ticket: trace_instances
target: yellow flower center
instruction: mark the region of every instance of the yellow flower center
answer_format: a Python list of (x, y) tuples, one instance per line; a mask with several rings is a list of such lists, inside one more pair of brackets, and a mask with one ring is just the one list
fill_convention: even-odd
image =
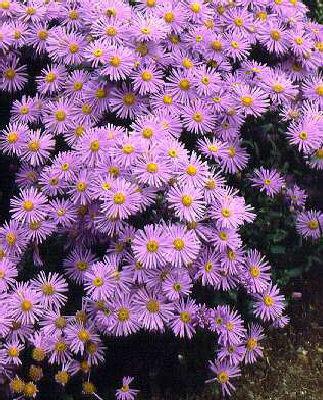
[(313, 230), (317, 230), (319, 227), (319, 223), (317, 219), (310, 219), (312, 220), (308, 221), (307, 225), (309, 229)]
[(53, 285), (49, 283), (46, 283), (42, 285), (42, 291), (44, 295), (49, 296), (53, 295), (56, 291), (54, 286)]
[(267, 186), (271, 185), (272, 182), (271, 179), (265, 179), (264, 182), (265, 185)]
[(84, 271), (88, 269), (88, 263), (85, 261), (80, 260), (76, 262), (76, 268), (81, 271)]
[(81, 329), (78, 333), (78, 337), (81, 342), (87, 342), (90, 338), (90, 334), (87, 330), (83, 329)]
[(191, 320), (191, 316), (189, 312), (187, 311), (183, 311), (181, 312), (180, 313), (180, 320), (184, 323), (189, 323)]
[(188, 69), (193, 67), (193, 63), (190, 59), (186, 58), (185, 57), (182, 61), (182, 63), (183, 67), (188, 68)]
[(95, 277), (92, 282), (92, 284), (96, 287), (102, 287), (104, 283), (104, 282), (103, 278), (99, 277)]
[(68, 15), (71, 20), (77, 20), (79, 18), (79, 14), (77, 10), (71, 10)]
[(76, 184), (76, 188), (78, 192), (84, 192), (87, 188), (88, 186), (86, 182), (83, 182), (81, 181)]
[(120, 205), (120, 204), (124, 204), (126, 200), (126, 198), (125, 194), (121, 192), (117, 192), (114, 196), (113, 199), (114, 203)]
[(257, 340), (254, 338), (249, 338), (247, 341), (247, 348), (248, 350), (252, 350), (256, 348), (258, 343), (257, 344)]
[(254, 101), (254, 99), (250, 96), (245, 96), (241, 97), (241, 102), (243, 105), (243, 106), (247, 107), (251, 107)]
[(197, 174), (197, 170), (196, 166), (195, 166), (191, 164), (187, 167), (186, 172), (187, 174), (191, 176), (195, 176)]
[(191, 3), (190, 7), (191, 11), (195, 13), (199, 13), (201, 10), (201, 5), (199, 3), (195, 2), (193, 3)]
[(29, 200), (25, 200), (23, 203), (23, 207), (24, 211), (29, 212), (33, 211), (34, 207), (34, 206), (33, 202)]
[(156, 300), (152, 299), (147, 302), (146, 307), (149, 312), (154, 313), (159, 312), (160, 308), (160, 303)]
[(234, 19), (234, 24), (238, 27), (242, 27), (244, 23), (243, 19), (239, 17), (238, 17)]
[(182, 204), (186, 207), (192, 206), (191, 205), (193, 202), (193, 200), (191, 196), (187, 195), (183, 195), (181, 201), (182, 199)]
[(121, 322), (125, 322), (125, 321), (129, 320), (130, 316), (130, 314), (129, 309), (125, 308), (120, 308), (117, 313), (118, 320)]
[(283, 85), (279, 83), (277, 83), (273, 85), (272, 88), (275, 93), (282, 93), (284, 90), (285, 89)]
[(90, 150), (94, 152), (97, 152), (100, 148), (100, 142), (97, 140), (95, 140), (91, 142), (90, 146)]
[(224, 384), (228, 382), (229, 380), (229, 376), (227, 372), (225, 371), (221, 371), (217, 376), (217, 381), (218, 379), (219, 383)]
[(307, 132), (303, 131), (302, 130), (299, 134), (299, 138), (302, 140), (306, 140), (308, 136)]
[(151, 173), (155, 173), (158, 172), (158, 165), (155, 163), (148, 163), (146, 168), (147, 172)]
[(323, 148), (319, 149), (315, 152), (316, 159), (317, 157), (320, 161), (321, 160), (323, 159)]
[(226, 232), (222, 231), (221, 230), (218, 235), (221, 240), (226, 241), (228, 240), (228, 236)]
[(78, 52), (79, 50), (79, 45), (76, 43), (71, 43), (69, 46), (69, 50), (71, 54), (74, 54)]
[(226, 218), (228, 218), (232, 215), (230, 210), (227, 208), (223, 208), (221, 211), (222, 216)]
[(96, 389), (93, 383), (88, 381), (86, 381), (82, 383), (82, 387), (84, 394), (89, 395), (93, 395), (91, 394), (95, 393)]
[(201, 112), (197, 112), (195, 113), (194, 113), (192, 118), (193, 118), (194, 121), (199, 123), (203, 121), (203, 116)]
[(111, 66), (115, 67), (119, 67), (121, 63), (121, 58), (117, 56), (114, 56), (110, 58), (109, 62)]
[(93, 56), (97, 58), (101, 57), (103, 54), (103, 50), (100, 48), (96, 48), (98, 49), (94, 49), (92, 52)]
[(204, 266), (205, 271), (208, 272), (212, 271), (213, 267), (213, 265), (211, 261), (207, 261), (205, 265)]
[(18, 133), (16, 132), (9, 132), (7, 136), (7, 139), (10, 144), (16, 143), (18, 141), (19, 137)]
[(15, 70), (11, 68), (9, 68), (4, 72), (4, 76), (8, 79), (11, 80), (15, 78), (16, 74)]
[(185, 246), (185, 242), (180, 238), (175, 238), (173, 242), (173, 246), (175, 250), (179, 251), (183, 250)]
[(38, 392), (37, 387), (33, 382), (29, 382), (24, 385), (24, 387), (23, 392), (26, 397), (33, 398), (37, 393)]
[(164, 19), (166, 23), (171, 23), (175, 20), (175, 16), (173, 12), (171, 11), (169, 11), (164, 14)]
[(249, 270), (250, 274), (253, 278), (258, 278), (260, 275), (260, 270), (258, 266), (251, 266)]
[(24, 299), (21, 303), (21, 307), (22, 311), (27, 312), (31, 310), (32, 308), (32, 304), (30, 300)]
[(73, 88), (76, 92), (77, 91), (81, 90), (83, 87), (83, 82), (77, 81), (75, 83), (74, 81)]
[(210, 179), (206, 181), (205, 186), (206, 189), (213, 190), (216, 188), (216, 181), (214, 179)]
[(150, 81), (153, 77), (152, 73), (149, 71), (143, 71), (141, 75), (141, 77), (143, 80), (144, 81)]
[(238, 49), (239, 47), (239, 43), (236, 41), (231, 41), (231, 47), (235, 48), (233, 49)]
[(92, 108), (90, 104), (88, 103), (84, 103), (86, 104), (83, 104), (81, 109), (82, 113), (86, 115), (90, 115), (92, 112)]
[(320, 95), (318, 96), (323, 96), (323, 85), (318, 85), (315, 89), (316, 94)]
[(57, 121), (61, 122), (65, 120), (66, 119), (66, 115), (65, 111), (61, 110), (59, 110), (55, 112), (55, 117)]
[(51, 83), (55, 81), (57, 79), (57, 75), (53, 72), (50, 72), (46, 75), (45, 80), (47, 83)]
[(48, 32), (45, 30), (40, 30), (37, 35), (40, 40), (46, 40), (48, 37)]
[(270, 307), (274, 305), (274, 300), (271, 296), (267, 295), (265, 295), (263, 299), (264, 300), (264, 304), (269, 307)]
[(70, 377), (67, 371), (60, 371), (55, 374), (55, 378), (56, 382), (64, 386), (65, 385), (68, 383)]
[(12, 246), (16, 243), (17, 239), (16, 235), (12, 232), (8, 232), (6, 235), (6, 241), (8, 244), (8, 245)]
[(115, 27), (111, 26), (107, 28), (106, 31), (106, 35), (112, 37), (116, 36), (117, 34), (117, 29)]
[(132, 93), (128, 93), (123, 96), (123, 101), (125, 105), (130, 106), (134, 104), (136, 100), (136, 98), (134, 94)]
[(304, 39), (301, 37), (296, 37), (298, 38), (294, 38), (296, 39), (294, 40), (297, 45), (302, 45), (304, 43)]
[(9, 347), (7, 350), (8, 355), (11, 357), (16, 358), (14, 357), (19, 357), (20, 352), (18, 348), (16, 347)]
[(189, 80), (184, 78), (185, 79), (180, 80), (179, 85), (180, 89), (185, 91), (189, 90), (191, 85)]
[(272, 30), (270, 33), (271, 38), (276, 41), (279, 41), (281, 38), (281, 33), (277, 30)]
[(223, 46), (222, 42), (218, 40), (214, 40), (213, 42), (212, 40), (211, 46), (214, 51), (221, 51), (223, 47)]
[(146, 245), (146, 248), (148, 252), (157, 252), (159, 248), (159, 243), (155, 240), (149, 240)]

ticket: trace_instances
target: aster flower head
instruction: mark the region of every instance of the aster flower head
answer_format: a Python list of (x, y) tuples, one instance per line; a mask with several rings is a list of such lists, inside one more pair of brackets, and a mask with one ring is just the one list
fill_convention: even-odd
[(239, 367), (230, 365), (227, 361), (221, 362), (217, 361), (213, 362), (214, 361), (209, 361), (209, 367), (211, 371), (215, 376), (215, 377), (205, 382), (207, 383), (216, 382), (220, 384), (223, 395), (231, 395), (235, 388), (233, 384), (230, 381), (231, 378), (239, 377), (241, 375)]
[(122, 387), (116, 390), (116, 399), (119, 400), (134, 400), (136, 397), (139, 391), (137, 389), (131, 388), (129, 387), (132, 382), (135, 378), (129, 376), (123, 377), (122, 383)]
[(257, 170), (255, 170), (253, 175), (251, 178), (252, 186), (257, 188), (261, 191), (264, 191), (268, 196), (273, 197), (279, 193), (285, 183), (281, 175), (277, 170), (273, 169), (269, 170), (261, 167)]
[(298, 214), (296, 222), (296, 228), (299, 234), (306, 238), (317, 239), (322, 236), (323, 220), (323, 214), (320, 212), (311, 210), (309, 211), (302, 212)]
[(256, 316), (261, 318), (263, 321), (274, 320), (278, 319), (281, 315), (284, 309), (284, 296), (280, 294), (279, 290), (276, 285), (269, 284), (263, 293), (254, 295), (254, 300), (253, 309)]

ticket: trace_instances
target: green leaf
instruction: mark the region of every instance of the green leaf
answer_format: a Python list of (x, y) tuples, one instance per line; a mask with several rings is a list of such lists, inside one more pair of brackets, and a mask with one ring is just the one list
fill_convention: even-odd
[(274, 245), (272, 246), (271, 246), (270, 250), (272, 254), (285, 254), (286, 250), (287, 249), (283, 246), (279, 245)]

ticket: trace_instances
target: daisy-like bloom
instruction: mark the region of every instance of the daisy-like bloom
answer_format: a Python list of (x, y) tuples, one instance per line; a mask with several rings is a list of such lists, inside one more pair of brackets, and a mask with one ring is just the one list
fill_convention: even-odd
[(64, 333), (67, 341), (72, 352), (81, 354), (82, 355), (85, 353), (86, 346), (90, 341), (94, 343), (98, 342), (99, 338), (94, 329), (93, 326), (87, 325), (82, 324), (84, 323), (77, 322), (73, 322), (68, 324)]
[(260, 191), (264, 191), (268, 196), (273, 197), (278, 194), (281, 190), (285, 183), (284, 179), (278, 171), (274, 169), (266, 169), (262, 167), (254, 171), (253, 175), (250, 179), (253, 187), (259, 188)]
[(133, 174), (137, 179), (140, 184), (149, 185), (150, 187), (161, 188), (171, 178), (170, 169), (170, 165), (157, 155), (158, 153), (157, 151), (153, 151), (144, 153), (135, 163), (133, 170)]
[(305, 205), (308, 196), (306, 191), (300, 188), (298, 185), (294, 184), (293, 186), (287, 188), (286, 195), (286, 197), (290, 203), (292, 207), (298, 208), (302, 209)]
[(143, 106), (142, 99), (139, 94), (132, 89), (123, 84), (120, 88), (113, 88), (110, 95), (110, 102), (109, 104), (112, 111), (116, 113), (118, 117), (123, 118), (130, 118), (134, 119), (138, 112), (142, 110)]
[(62, 27), (56, 27), (51, 29), (51, 34), (47, 41), (47, 50), (51, 59), (57, 62), (62, 62), (68, 64), (78, 64), (83, 61), (84, 57), (84, 51), (87, 43), (84, 37), (79, 33), (73, 31), (69, 32)]
[(139, 392), (139, 390), (131, 388), (130, 388), (129, 384), (130, 385), (134, 379), (133, 377), (127, 376), (122, 378), (122, 384), (121, 388), (117, 389), (116, 392), (116, 399), (119, 400), (134, 400)]
[(182, 3), (174, 3), (170, 1), (162, 2), (158, 7), (157, 12), (163, 19), (166, 25), (170, 27), (172, 32), (179, 33), (183, 31), (186, 25), (187, 21), (187, 13), (185, 7)]
[(227, 155), (219, 160), (220, 165), (224, 171), (232, 174), (237, 172), (245, 168), (248, 162), (249, 157), (246, 151), (246, 149), (241, 146), (241, 140), (235, 140), (235, 141), (227, 143), (228, 149)]
[(167, 229), (166, 233), (169, 244), (169, 248), (166, 257), (169, 263), (176, 267), (181, 267), (195, 260), (199, 252), (200, 248), (200, 243), (194, 231), (186, 231), (185, 227), (178, 225), (170, 225)]
[[(16, 267), (11, 261), (6, 259), (2, 259), (1, 261), (0, 259), (0, 293), (8, 292), (6, 291), (15, 284), (16, 278), (18, 274), (17, 268)], [(1, 321), (0, 324), (1, 326)], [(1, 333), (1, 328), (0, 331)]]
[(200, 133), (204, 133), (212, 131), (214, 124), (214, 117), (212, 111), (206, 103), (200, 99), (196, 99), (192, 104), (187, 106), (182, 110), (181, 115), (183, 123), (187, 130), (196, 134)]
[(35, 99), (28, 96), (23, 95), (20, 100), (15, 100), (12, 105), (11, 114), (11, 121), (25, 124), (29, 123), (34, 122), (38, 119), (39, 115), (39, 110), (36, 103)]
[(176, 336), (183, 337), (187, 336), (190, 339), (193, 335), (195, 333), (195, 329), (193, 325), (193, 320), (194, 322), (195, 315), (198, 311), (199, 306), (195, 302), (193, 299), (188, 298), (187, 300), (180, 299), (178, 303), (175, 303), (174, 316), (171, 320), (169, 324), (172, 330)]
[(225, 40), (226, 38), (226, 47), (224, 51), (227, 56), (233, 59), (234, 63), (236, 61), (241, 61), (247, 57), (250, 51), (250, 42), (247, 37), (240, 33), (236, 32), (237, 33), (233, 33), (226, 35)]
[(231, 365), (226, 361), (221, 362), (217, 361), (213, 362), (209, 360), (209, 367), (212, 372), (215, 376), (215, 377), (205, 382), (207, 383), (216, 382), (220, 383), (222, 394), (225, 395), (231, 395), (235, 388), (233, 384), (230, 381), (231, 378), (239, 377), (241, 375), (240, 370), (237, 366)]
[(232, 365), (236, 365), (240, 364), (243, 360), (245, 355), (246, 349), (244, 345), (240, 344), (236, 345), (228, 345), (220, 348), (217, 353), (217, 357), (219, 361), (227, 361)]
[(66, 77), (63, 88), (64, 90), (64, 95), (68, 98), (75, 99), (75, 100), (82, 97), (83, 96), (86, 83), (88, 82), (90, 78), (90, 74), (88, 72), (81, 70), (75, 69)]
[(106, 62), (107, 60), (108, 47), (104, 40), (97, 39), (99, 40), (95, 40), (88, 45), (85, 49), (84, 54), (84, 58), (90, 63), (93, 68), (96, 68), (100, 66)]
[(235, 345), (240, 344), (246, 332), (245, 328), (244, 328), (242, 319), (241, 319), (236, 310), (231, 310), (229, 306), (224, 306), (223, 311), (223, 316), (222, 314), (223, 321), (218, 331), (219, 335), (219, 343), (226, 345)]
[(163, 74), (153, 63), (141, 66), (132, 74), (133, 85), (134, 89), (142, 95), (149, 93), (154, 93), (158, 92), (163, 85), (164, 85)]
[(268, 109), (269, 105), (269, 101), (268, 96), (262, 89), (256, 88), (252, 88), (248, 86), (244, 85), (240, 85), (235, 88), (235, 92), (237, 96), (237, 109), (243, 111), (247, 115), (259, 116), (264, 113)]
[(295, 98), (297, 94), (297, 88), (284, 72), (279, 70), (271, 70), (264, 76), (263, 81), (260, 82), (260, 85), (270, 97), (270, 98), (274, 105), (275, 103), (281, 104), (285, 102), (289, 102)]
[(37, 88), (40, 92), (45, 93), (53, 93), (61, 90), (67, 77), (67, 72), (65, 68), (61, 65), (53, 65), (46, 68), (42, 69), (41, 74), (37, 79)]
[(311, 76), (303, 82), (302, 87), (304, 94), (307, 98), (316, 102), (321, 106), (319, 107), (323, 107), (323, 75), (321, 74), (316, 74), (318, 75)]
[(134, 237), (131, 244), (132, 249), (136, 259), (145, 268), (154, 268), (158, 265), (164, 265), (166, 262), (166, 253), (168, 249), (169, 244), (165, 236), (163, 227), (156, 225), (146, 225), (143, 229), (138, 231)]
[(162, 295), (155, 292), (148, 292), (147, 290), (141, 289), (136, 294), (134, 298), (134, 305), (136, 312), (139, 315), (138, 320), (142, 327), (150, 331), (155, 331), (157, 330), (163, 332), (166, 323), (172, 318), (173, 314), (173, 306), (171, 303), (167, 303)]
[(275, 320), (281, 316), (283, 311), (285, 307), (284, 302), (284, 296), (279, 294), (280, 293), (278, 287), (275, 285), (270, 284), (262, 294), (255, 294), (254, 299), (253, 310), (256, 317), (260, 317), (264, 321), (271, 321)]
[(22, 123), (12, 122), (14, 123), (9, 123), (7, 127), (1, 132), (0, 141), (0, 149), (5, 153), (11, 155), (13, 154), (20, 155), (22, 147), (25, 142), (27, 134), (29, 130), (28, 126)]
[(266, 289), (270, 282), (270, 273), (268, 272), (271, 268), (270, 266), (263, 256), (256, 250), (248, 250), (244, 260), (243, 268), (242, 272), (245, 274), (242, 278), (248, 290), (253, 293), (262, 293)]
[(0, 64), (0, 89), (6, 91), (10, 92), (14, 92), (20, 90), (24, 87), (28, 80), (26, 70), (26, 66), (18, 66), (18, 58), (14, 57), (4, 59)]
[(203, 286), (208, 285), (214, 286), (219, 282), (218, 270), (220, 266), (218, 255), (216, 251), (206, 248), (201, 251), (201, 256), (197, 259), (195, 264), (197, 268), (197, 273), (196, 271), (195, 279), (201, 279), (202, 284)]
[(54, 150), (55, 146), (55, 141), (50, 133), (43, 133), (40, 129), (34, 130), (36, 131), (29, 130), (26, 132), (26, 136), (23, 144), (21, 147), (21, 158), (33, 166), (38, 166), (43, 164), (49, 157), (50, 152)]
[(306, 117), (299, 121), (293, 121), (290, 125), (287, 131), (287, 136), (291, 144), (296, 145), (299, 151), (303, 151), (306, 155), (316, 150), (321, 145), (323, 138), (323, 120), (317, 121), (311, 118)]
[(95, 256), (89, 249), (80, 247), (78, 246), (71, 252), (63, 262), (63, 266), (66, 272), (66, 275), (72, 280), (77, 283), (83, 283), (85, 278), (85, 273), (90, 269), (90, 265), (94, 264), (97, 260)]
[(132, 51), (128, 48), (122, 46), (116, 47), (118, 46), (109, 46), (105, 59), (106, 61), (102, 69), (102, 74), (107, 76), (113, 81), (117, 81), (121, 79), (125, 79), (130, 74), (134, 67), (134, 55)]
[(181, 220), (192, 221), (196, 221), (204, 218), (204, 214), (205, 208), (205, 204), (203, 200), (202, 193), (199, 189), (195, 189), (194, 187), (187, 187), (175, 186), (171, 188), (167, 195), (167, 200), (169, 203), (170, 207), (174, 209), (176, 216)]
[(166, 275), (162, 283), (162, 290), (165, 295), (167, 299), (172, 300), (170, 301), (178, 300), (183, 297), (187, 297), (191, 292), (193, 287), (191, 279), (186, 269), (179, 268)]
[(239, 234), (235, 229), (229, 228), (218, 228), (212, 232), (212, 236), (210, 236), (210, 240), (213, 244), (216, 249), (220, 251), (224, 251), (228, 250), (228, 248), (232, 250), (235, 250), (241, 247), (242, 243), (242, 242), (241, 238)]
[(20, 357), (21, 353), (24, 348), (24, 344), (19, 343), (18, 339), (13, 341), (4, 343), (4, 347), (2, 351), (3, 351), (4, 361), (7, 363), (12, 363), (16, 365), (20, 365), (23, 363), (22, 362), (19, 357)]
[(263, 329), (260, 325), (256, 324), (251, 324), (248, 328), (248, 333), (246, 339), (245, 364), (246, 363), (252, 363), (256, 362), (258, 358), (263, 357), (263, 347), (259, 345), (259, 341), (264, 339), (266, 337), (263, 333)]
[(20, 221), (24, 223), (37, 222), (41, 220), (46, 218), (47, 214), (47, 201), (46, 197), (39, 192), (34, 188), (27, 189), (22, 189), (18, 197), (14, 197), (10, 202), (11, 208), (11, 212), (13, 219)]
[(41, 303), (41, 294), (31, 288), (28, 284), (22, 283), (18, 283), (14, 289), (13, 293), (10, 297), (10, 302), (8, 302), (8, 309), (13, 320), (19, 322), (24, 325), (31, 323), (38, 321), (43, 312), (43, 307)]
[(132, 20), (131, 26), (129, 30), (129, 36), (134, 39), (140, 41), (145, 41), (143, 42), (150, 41), (157, 42), (162, 39), (166, 37), (167, 33), (169, 32), (169, 28), (163, 20), (153, 15), (149, 16), (143, 16), (137, 13)]
[(209, 173), (208, 167), (206, 163), (202, 161), (200, 157), (193, 151), (188, 160), (186, 157), (178, 163), (177, 172), (177, 177), (178, 183), (184, 187), (188, 185), (196, 188), (200, 188), (204, 186), (207, 180)]
[(76, 221), (77, 217), (77, 211), (75, 206), (68, 201), (63, 199), (59, 200), (54, 199), (49, 202), (49, 208), (48, 212), (50, 217), (54, 222), (54, 223), (59, 225), (65, 228), (69, 228)]
[(103, 129), (89, 128), (85, 133), (80, 139), (76, 147), (76, 151), (80, 161), (83, 164), (92, 167), (103, 161), (105, 157), (106, 152), (107, 148), (107, 140), (105, 131)]
[(9, 222), (4, 223), (4, 225), (0, 227), (0, 242), (2, 243), (3, 249), (13, 255), (19, 255), (23, 253), (27, 246), (29, 241), (26, 229), (23, 224), (17, 221), (12, 220)]
[(277, 19), (272, 18), (268, 20), (267, 24), (260, 27), (259, 31), (257, 36), (259, 41), (266, 49), (272, 53), (279, 55), (285, 54), (288, 50), (289, 44), (288, 33), (284, 25)]
[(299, 28), (297, 30), (297, 28), (294, 30), (290, 30), (288, 34), (289, 44), (291, 50), (296, 56), (297, 57), (306, 57), (307, 55), (311, 50), (314, 46), (314, 43), (312, 39), (309, 34)]
[(313, 211), (311, 210), (309, 211), (302, 212), (297, 215), (296, 226), (297, 232), (302, 236), (306, 238), (317, 239), (322, 236), (323, 226), (323, 214), (318, 211)]
[(44, 121), (45, 127), (48, 132), (52, 132), (56, 134), (63, 133), (68, 129), (71, 122), (71, 118), (73, 110), (70, 101), (65, 99), (61, 99), (53, 102), (51, 101), (48, 102), (44, 111)]
[(115, 281), (113, 275), (114, 272), (110, 265), (102, 262), (96, 262), (95, 264), (91, 265), (90, 269), (84, 273), (84, 285), (87, 295), (91, 297), (94, 300), (107, 300), (113, 295), (115, 287)]
[(169, 82), (166, 87), (169, 91), (170, 95), (175, 99), (182, 103), (188, 104), (193, 96), (195, 92), (193, 79), (193, 75), (191, 71), (187, 71), (181, 72), (177, 70), (173, 70), (171, 74), (168, 78)]
[(127, 336), (139, 330), (140, 326), (138, 322), (138, 314), (136, 313), (133, 301), (129, 294), (121, 294), (117, 298), (116, 297), (111, 305), (113, 310), (113, 314), (111, 317), (111, 323), (110, 330), (113, 335), (118, 336)]
[(141, 196), (138, 192), (137, 187), (129, 182), (123, 179), (116, 179), (113, 186), (110, 191), (108, 191), (104, 199), (101, 207), (103, 212), (109, 217), (123, 219), (127, 218), (131, 215), (135, 214), (138, 210)]
[(48, 277), (42, 270), (35, 279), (31, 280), (31, 288), (33, 289), (41, 295), (40, 301), (44, 308), (49, 309), (58, 309), (62, 307), (66, 302), (67, 298), (64, 293), (68, 291), (68, 286), (66, 280), (57, 273), (48, 273)]
[(252, 212), (254, 208), (246, 204), (244, 198), (236, 195), (230, 191), (227, 194), (223, 193), (222, 197), (218, 199), (217, 203), (213, 207), (211, 214), (214, 219), (219, 227), (230, 228), (236, 229), (241, 225), (246, 222), (252, 222), (256, 215)]
[(47, 351), (49, 356), (48, 361), (50, 364), (59, 363), (57, 364), (62, 364), (67, 362), (71, 360), (72, 356), (72, 354), (67, 339), (62, 335), (56, 334), (58, 335), (53, 336), (49, 336), (46, 351)]
[(311, 158), (309, 162), (310, 163), (310, 167), (313, 168), (320, 170), (322, 170), (323, 168), (323, 146), (321, 146), (313, 153)]

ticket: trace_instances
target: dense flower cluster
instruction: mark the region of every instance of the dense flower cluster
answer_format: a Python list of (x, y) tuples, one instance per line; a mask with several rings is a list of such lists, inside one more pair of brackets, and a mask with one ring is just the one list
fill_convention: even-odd
[[(241, 363), (254, 363), (262, 354), (263, 324), (281, 327), (289, 321), (284, 315), (284, 298), (272, 281), (270, 265), (257, 249), (246, 249), (239, 232), (241, 226), (255, 220), (254, 210), (235, 189), (227, 184), (224, 174), (234, 174), (247, 166), (248, 154), (242, 143), (240, 129), (247, 119), (257, 118), (268, 111), (277, 112), (287, 125), (286, 138), (315, 169), (323, 169), (323, 76), (318, 71), (322, 61), (322, 27), (306, 18), (306, 6), (296, 0), (141, 0), (133, 2), (118, 0), (26, 0), (0, 0), (0, 90), (15, 95), (11, 109), (10, 121), (0, 135), (0, 150), (18, 158), (21, 165), (15, 179), (20, 192), (11, 200), (11, 219), (0, 228), (0, 334), (2, 341), (0, 352), (0, 374), (9, 381), (12, 392), (30, 399), (37, 394), (37, 382), (42, 379), (44, 362), (57, 365), (56, 382), (64, 386), (74, 374), (84, 374), (83, 394), (97, 393), (94, 384), (87, 379), (90, 371), (106, 357), (103, 336), (125, 336), (141, 330), (158, 331), (172, 330), (175, 336), (191, 338), (199, 328), (213, 332), (217, 339), (217, 355), (210, 368), (224, 393), (230, 394), (234, 388), (230, 379), (240, 375)], [(322, 235), (323, 213), (303, 210), (307, 194), (297, 186), (287, 186), (279, 171), (260, 168), (250, 178), (251, 185), (271, 196), (283, 192), (292, 207), (298, 210), (297, 228), (304, 237), (317, 238)], [(219, 292), (242, 288), (250, 299), (250, 312), (255, 321), (247, 326), (236, 310), (222, 303), (211, 309), (192, 298), (193, 285), (208, 286)], [(38, 247), (54, 234), (64, 238), (66, 254), (55, 272), (47, 272)], [(27, 249), (32, 249), (34, 262), (40, 270), (32, 279), (22, 282), (18, 277), (20, 261)], [(73, 315), (65, 315), (68, 303), (68, 281), (79, 285), (79, 300), (83, 307)], [(138, 391), (128, 387), (134, 378), (125, 377), (116, 399), (132, 400)], [(25, 378), (19, 373), (25, 354), (30, 354), (33, 361)], [(263, 51), (273, 62), (269, 65), (258, 62), (256, 49)]]

